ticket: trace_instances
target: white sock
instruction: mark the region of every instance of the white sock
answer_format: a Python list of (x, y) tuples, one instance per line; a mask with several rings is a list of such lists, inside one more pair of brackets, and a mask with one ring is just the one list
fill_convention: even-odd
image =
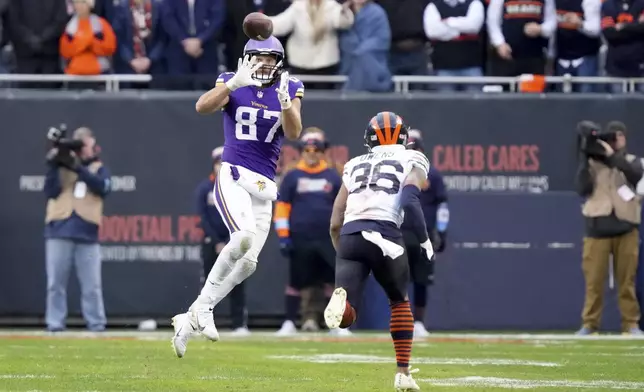
[(249, 232), (236, 232), (231, 235), (230, 240), (219, 255), (205, 282), (200, 294), (194, 303), (206, 304), (213, 309), (237, 284), (228, 279), (237, 263), (249, 250), (253, 235)]
[[(257, 258), (266, 241), (268, 234), (268, 228), (258, 228), (256, 233), (252, 235), (252, 241), (246, 241), (242, 243), (246, 245), (251, 244), (250, 248), (243, 247), (244, 254), (230, 263), (227, 267), (227, 275), (217, 275), (220, 279), (219, 281), (211, 280), (216, 284), (210, 284), (210, 279), (215, 269), (214, 266), (211, 272), (199, 298), (203, 298), (204, 303), (212, 304), (211, 307), (215, 306), (232, 291), (235, 286), (242, 282), (255, 272), (257, 262)], [(231, 237), (230, 245), (234, 241), (243, 241), (245, 237), (241, 234), (234, 233), (235, 238)], [(219, 262), (219, 257), (215, 265)]]
[(244, 257), (234, 262), (232, 269), (228, 269), (228, 275), (223, 278), (219, 283), (215, 285), (206, 283), (197, 301), (201, 298), (207, 296), (210, 306), (214, 308), (221, 301), (233, 290), (233, 288), (250, 276), (255, 270), (257, 262), (256, 261), (252, 261), (245, 257)]

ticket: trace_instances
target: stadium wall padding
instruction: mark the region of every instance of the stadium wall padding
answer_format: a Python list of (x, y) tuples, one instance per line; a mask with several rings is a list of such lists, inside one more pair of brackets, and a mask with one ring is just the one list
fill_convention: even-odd
[[(580, 213), (580, 199), (572, 190), (576, 167), (575, 124), (581, 120), (622, 120), (630, 127), (629, 144), (631, 151), (644, 156), (644, 137), (638, 128), (644, 121), (643, 99), (610, 97), (478, 96), (377, 97), (335, 98), (309, 96), (303, 103), (303, 125), (325, 129), (337, 162), (363, 152), (363, 130), (369, 119), (379, 111), (391, 110), (400, 114), (412, 127), (422, 129), (431, 163), (442, 171), (450, 191), (451, 218), (448, 250), (438, 260), (435, 286), (431, 289), (428, 310), (429, 326), (434, 329), (573, 329), (579, 327), (584, 287), (580, 264), (583, 223)], [(140, 95), (109, 97), (99, 93), (91, 95), (7, 96), (0, 99), (3, 142), (0, 233), (0, 316), (43, 316), (45, 303), (44, 239), (43, 234), (45, 199), (42, 189), (45, 169), (46, 134), (48, 127), (64, 123), (71, 129), (83, 125), (93, 128), (113, 177), (114, 190), (105, 203), (105, 224), (102, 229), (104, 294), (108, 316), (139, 317), (169, 317), (188, 306), (200, 289), (199, 232), (193, 193), (198, 182), (208, 174), (210, 150), (223, 142), (221, 115), (201, 116), (194, 111), (195, 96), (166, 96)], [(283, 315), (283, 294), (288, 272), (287, 263), (279, 254), (276, 237), (272, 233), (261, 255), (259, 267), (247, 284), (249, 315)], [(387, 328), (387, 304), (379, 288), (371, 281), (366, 289), (371, 300), (363, 301), (359, 328)], [(608, 289), (604, 326), (612, 330), (620, 326), (613, 290)], [(70, 314), (80, 315), (77, 285), (73, 276), (70, 292)], [(294, 147), (285, 145), (283, 163), (298, 156)], [(229, 312), (225, 302), (221, 312)]]

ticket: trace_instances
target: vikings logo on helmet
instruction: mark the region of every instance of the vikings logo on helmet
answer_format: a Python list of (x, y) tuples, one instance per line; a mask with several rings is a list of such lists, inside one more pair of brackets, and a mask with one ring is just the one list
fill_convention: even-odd
[(247, 43), (244, 48), (243, 56), (249, 55), (254, 56), (262, 55), (267, 56), (271, 56), (275, 58), (275, 65), (264, 65), (252, 75), (253, 79), (261, 82), (265, 87), (272, 84), (279, 79), (283, 69), (284, 49), (280, 41), (272, 35), (267, 40), (261, 41), (251, 39)]

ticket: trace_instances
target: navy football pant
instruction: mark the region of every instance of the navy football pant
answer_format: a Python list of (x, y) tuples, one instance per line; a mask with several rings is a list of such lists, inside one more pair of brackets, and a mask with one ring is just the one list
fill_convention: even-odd
[[(391, 303), (398, 303), (407, 300), (407, 285), (410, 279), (408, 263), (406, 253), (394, 259), (383, 255), (382, 250), (374, 244), (364, 239), (360, 233), (340, 236), (336, 261), (335, 286), (344, 288), (347, 293), (347, 298), (357, 313), (365, 282), (371, 271), (376, 280), (384, 290)], [(404, 247), (402, 239), (385, 238)]]

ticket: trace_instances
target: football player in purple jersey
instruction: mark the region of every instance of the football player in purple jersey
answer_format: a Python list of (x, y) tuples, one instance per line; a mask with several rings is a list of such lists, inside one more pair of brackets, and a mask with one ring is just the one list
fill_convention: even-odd
[(304, 89), (302, 82), (289, 76), (282, 68), (284, 50), (279, 40), (272, 36), (264, 41), (249, 40), (244, 49), (243, 58), (239, 60), (237, 72), (223, 72), (217, 80), (215, 88), (202, 95), (196, 103), (196, 111), (201, 114), (211, 114), (221, 109), (223, 113), (225, 143), (221, 169), (215, 183), (213, 192), (217, 209), (230, 232), (230, 240), (221, 252), (205, 283), (201, 293), (187, 311), (172, 318), (175, 332), (172, 342), (176, 355), (183, 358), (190, 336), (197, 331), (214, 342), (220, 339), (211, 310), (237, 285), (250, 276), (256, 270), (257, 258), (265, 242), (271, 226), (272, 202), (277, 199), (277, 187), (274, 181), (277, 163), (283, 138), (298, 140), (302, 129), (300, 112)]

